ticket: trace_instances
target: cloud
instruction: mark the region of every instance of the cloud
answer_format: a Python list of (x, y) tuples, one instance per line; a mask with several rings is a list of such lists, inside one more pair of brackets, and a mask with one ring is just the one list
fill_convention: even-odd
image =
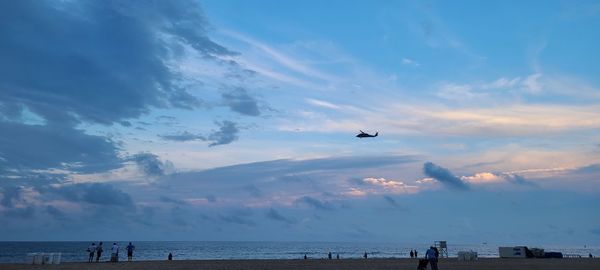
[(250, 96), (245, 88), (237, 87), (232, 89), (228, 92), (223, 93), (222, 97), (226, 105), (233, 111), (239, 113), (243, 115), (252, 116), (259, 116), (261, 113), (258, 107), (257, 101), (254, 97)]
[(50, 1), (30, 1), (2, 2), (0, 9), (0, 34), (3, 38), (3, 48), (0, 52), (0, 70), (4, 70), (0, 76), (0, 100), (9, 103), (22, 105), (50, 122), (81, 119), (87, 121), (106, 124), (129, 118), (135, 118), (148, 111), (149, 107), (173, 107), (190, 109), (199, 106), (199, 101), (175, 83), (179, 74), (168, 66), (169, 61), (181, 56), (180, 51), (181, 46), (190, 46), (209, 59), (217, 55), (232, 55), (232, 52), (207, 38), (206, 19), (197, 3), (185, 0), (172, 2), (154, 1), (129, 1), (125, 3), (117, 1), (85, 2), (71, 1), (56, 2)]
[(512, 173), (502, 173), (480, 172), (482, 173), (477, 173), (471, 176), (463, 176), (459, 178), (466, 183), (473, 184), (484, 184), (499, 183), (506, 182), (518, 185), (533, 186), (538, 186), (534, 183), (526, 180), (526, 178), (520, 175)]
[(61, 169), (82, 173), (100, 172), (121, 167), (123, 161), (118, 155), (119, 150), (113, 141), (101, 136), (90, 135), (81, 130), (66, 126), (55, 124), (51, 124), (43, 126), (37, 125), (28, 125), (17, 123), (0, 121), (0, 141), (5, 142), (0, 144), (0, 174), (3, 167), (20, 170), (24, 172), (32, 170)]
[(2, 200), (0, 201), (0, 205), (1, 205), (8, 208), (12, 208), (14, 205), (15, 201), (17, 201), (21, 199), (21, 187), (15, 186), (7, 186), (2, 189)]
[(188, 205), (188, 203), (182, 200), (176, 199), (171, 198), (166, 196), (160, 196), (159, 199), (161, 202), (170, 203), (178, 205)]
[(279, 212), (272, 208), (270, 208), (266, 214), (266, 217), (273, 220), (283, 222), (287, 224), (289, 224), (296, 223), (291, 219), (286, 217), (280, 214)]
[(470, 190), (469, 185), (464, 182), (459, 178), (454, 175), (447, 169), (430, 162), (426, 162), (423, 166), (423, 170), (424, 174), (451, 188), (459, 190)]
[(173, 167), (171, 163), (167, 161), (163, 162), (159, 160), (157, 155), (150, 153), (139, 153), (132, 156), (130, 160), (134, 161), (141, 170), (143, 172), (148, 176), (152, 176), (156, 177), (164, 175), (167, 170)]
[(420, 63), (414, 60), (408, 58), (404, 58), (401, 60), (402, 64), (407, 65), (416, 66), (416, 67), (420, 66)]
[(72, 202), (81, 202), (93, 205), (114, 206), (128, 208), (134, 207), (133, 201), (129, 194), (122, 191), (110, 184), (100, 183), (83, 183), (79, 184), (70, 184), (55, 188), (51, 191), (65, 199)]
[(67, 218), (67, 214), (58, 208), (51, 205), (47, 205), (45, 210), (48, 214), (56, 219), (61, 220), (66, 220)]
[(297, 204), (303, 204), (311, 207), (318, 210), (333, 210), (333, 206), (330, 203), (321, 201), (312, 197), (308, 196), (304, 196), (300, 198), (299, 198), (294, 202)]
[(187, 131), (184, 131), (184, 132), (177, 134), (164, 135), (160, 135), (158, 136), (165, 140), (184, 142), (187, 141), (199, 140), (203, 141), (207, 139), (204, 136), (191, 133)]
[(236, 123), (229, 121), (224, 121), (220, 122), (215, 123), (221, 128), (219, 130), (212, 133), (206, 139), (211, 142), (208, 147), (211, 147), (221, 145), (228, 144), (238, 139), (239, 130)]
[(400, 207), (400, 206), (395, 199), (387, 195), (384, 195), (383, 197), (385, 201), (389, 203), (391, 206), (396, 207)]

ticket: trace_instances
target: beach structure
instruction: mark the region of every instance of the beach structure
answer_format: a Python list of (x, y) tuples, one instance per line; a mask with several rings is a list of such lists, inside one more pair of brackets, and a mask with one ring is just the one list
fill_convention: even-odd
[(26, 263), (29, 264), (60, 264), (61, 262), (61, 253), (29, 253), (27, 254)]
[(446, 241), (435, 241), (433, 246), (437, 248), (439, 252), (439, 256), (443, 258), (448, 258), (448, 254), (447, 243)]
[(500, 258), (527, 258), (527, 247), (523, 246), (516, 246), (514, 247), (499, 247), (499, 254)]
[(474, 261), (478, 259), (478, 253), (473, 251), (459, 251), (457, 254), (457, 259), (460, 261)]

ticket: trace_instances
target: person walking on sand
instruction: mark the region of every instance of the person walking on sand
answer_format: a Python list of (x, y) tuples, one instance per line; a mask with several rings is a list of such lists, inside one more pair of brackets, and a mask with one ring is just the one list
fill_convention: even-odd
[(126, 248), (127, 250), (128, 261), (132, 261), (133, 253), (134, 249), (135, 251), (135, 247), (130, 241), (129, 244)]
[(438, 261), (435, 250), (433, 246), (431, 246), (426, 252), (425, 258), (428, 260), (432, 270), (438, 270), (437, 263)]
[(95, 243), (93, 243), (88, 247), (87, 251), (89, 254), (88, 262), (90, 263), (93, 262), (94, 254), (95, 256), (96, 248)]
[(103, 242), (100, 242), (96, 249), (96, 262), (99, 262), (101, 255), (103, 251)]
[(118, 262), (118, 257), (119, 247), (115, 241), (111, 249), (111, 262)]
[(412, 249), (410, 252), (410, 258), (414, 258), (414, 253)]

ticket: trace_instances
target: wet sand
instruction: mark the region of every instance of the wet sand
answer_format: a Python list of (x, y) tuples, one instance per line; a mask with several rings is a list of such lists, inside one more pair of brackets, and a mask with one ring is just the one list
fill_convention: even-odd
[[(112, 263), (107, 262), (97, 263), (65, 263), (58, 265), (0, 264), (0, 269), (5, 270), (53, 269), (76, 270), (80, 269), (125, 270), (255, 270), (350, 270), (389, 270), (416, 269), (418, 263), (417, 259), (347, 259), (337, 260), (314, 259), (310, 260), (209, 260), (153, 261), (126, 262)], [(438, 265), (440, 270), (459, 270), (476, 269), (480, 270), (521, 269), (525, 270), (538, 269), (553, 270), (576, 269), (600, 269), (600, 259), (581, 258), (577, 259), (514, 259), (482, 258), (472, 262), (459, 261), (455, 258), (441, 259)]]

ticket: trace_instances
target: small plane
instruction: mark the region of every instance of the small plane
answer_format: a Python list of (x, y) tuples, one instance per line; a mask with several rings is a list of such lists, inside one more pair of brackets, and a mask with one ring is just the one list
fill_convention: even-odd
[(362, 131), (361, 129), (360, 132), (356, 137), (361, 138), (377, 137), (378, 136), (378, 132), (377, 132), (373, 135), (371, 135)]

